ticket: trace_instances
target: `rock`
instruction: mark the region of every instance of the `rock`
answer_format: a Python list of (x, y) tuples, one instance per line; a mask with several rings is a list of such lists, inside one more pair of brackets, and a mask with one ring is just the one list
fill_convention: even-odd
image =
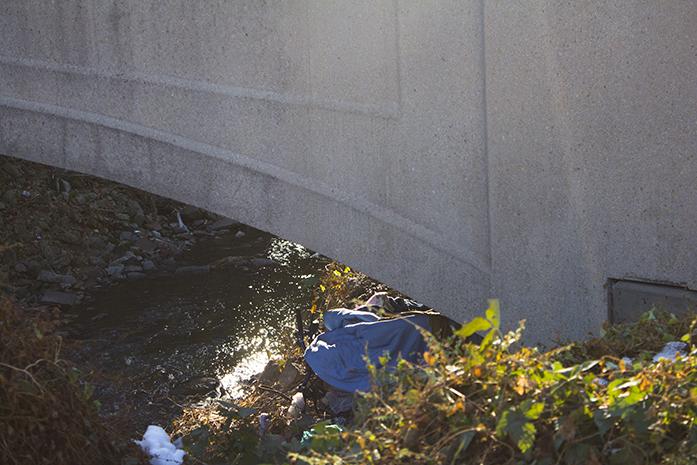
[(216, 231), (224, 229), (228, 229), (236, 225), (239, 225), (240, 223), (232, 219), (226, 218), (222, 218), (209, 225), (207, 229), (210, 231)]
[(70, 230), (64, 230), (60, 235), (60, 239), (64, 242), (69, 244), (78, 245), (84, 244), (78, 233)]
[(122, 231), (119, 236), (119, 240), (125, 242), (129, 242), (137, 240), (138, 238), (135, 234), (129, 231)]
[(44, 304), (52, 304), (65, 305), (69, 306), (77, 304), (79, 300), (79, 295), (72, 293), (61, 292), (55, 291), (45, 291), (40, 298), (40, 302)]
[(58, 274), (52, 271), (47, 270), (43, 270), (38, 273), (37, 280), (46, 283), (63, 284), (69, 286), (75, 284), (77, 281), (75, 277), (71, 275), (66, 275)]
[(121, 276), (124, 270), (125, 266), (121, 264), (114, 264), (109, 266), (105, 269), (105, 270), (108, 275), (115, 278)]
[(282, 390), (287, 390), (294, 386), (302, 381), (303, 376), (299, 369), (292, 363), (288, 362), (282, 371), (278, 380), (278, 383)]
[(140, 272), (130, 272), (126, 274), (127, 279), (132, 280), (137, 280), (145, 278), (146, 276), (144, 273)]
[(142, 262), (142, 269), (145, 271), (151, 271), (155, 269), (156, 269), (155, 263), (151, 260), (147, 260), (147, 259)]
[(14, 268), (17, 273), (26, 273), (29, 269), (27, 265), (21, 262), (20, 262), (16, 264)]
[(142, 215), (144, 215), (144, 211), (142, 207), (139, 203), (139, 202), (133, 199), (129, 199), (127, 202), (127, 206), (128, 212), (131, 216)]
[(275, 384), (278, 380), (281, 374), (280, 366), (277, 361), (271, 359), (267, 364), (262, 373), (259, 374), (258, 377), (259, 382), (264, 384), (271, 385)]
[(153, 252), (157, 247), (157, 243), (149, 239), (145, 238), (141, 238), (137, 240), (136, 240), (134, 244), (134, 246), (139, 248), (140, 249), (145, 252)]
[(239, 266), (243, 264), (247, 263), (248, 259), (245, 257), (231, 256), (227, 256), (215, 261), (210, 265), (214, 269), (222, 269), (235, 266)]
[(259, 267), (271, 266), (276, 265), (276, 261), (266, 258), (254, 258), (250, 260), (249, 259), (248, 264), (252, 266)]
[(144, 224), (146, 216), (142, 213), (139, 214), (134, 215), (130, 218), (132, 218), (133, 223), (137, 225), (137, 226), (141, 226)]
[(127, 251), (123, 256), (117, 259), (113, 260), (110, 264), (110, 265), (114, 265), (123, 264), (131, 260), (136, 260), (136, 256), (133, 252), (129, 251)]
[(235, 237), (239, 239), (245, 237), (246, 235), (246, 233), (244, 231), (240, 230), (236, 232)]
[(88, 267), (83, 270), (84, 278), (91, 281), (95, 281), (99, 278), (103, 276), (103, 268), (102, 266), (96, 267), (98, 266), (91, 266), (93, 267)]
[(43, 257), (49, 260), (54, 260), (60, 256), (60, 250), (57, 248), (51, 245), (46, 241), (40, 241), (40, 247)]
[(28, 266), (30, 273), (34, 274), (38, 274), (40, 271), (41, 267), (40, 263), (36, 260), (30, 260), (25, 264)]
[(11, 178), (18, 178), (22, 175), (20, 169), (13, 163), (8, 161), (3, 164), (3, 170), (8, 174), (9, 174)]
[(115, 213), (114, 217), (120, 221), (125, 222), (125, 223), (130, 222), (131, 217), (127, 214), (123, 213)]
[(71, 184), (67, 181), (63, 179), (59, 180), (61, 181), (62, 190), (64, 193), (69, 194), (72, 189), (72, 188)]
[(151, 230), (151, 234), (157, 233), (157, 236), (154, 237), (161, 237), (160, 233), (159, 232), (162, 228), (161, 224), (157, 222), (151, 221), (147, 221), (144, 225), (146, 228)]
[(93, 256), (89, 257), (89, 263), (93, 265), (99, 266), (103, 266), (105, 265), (105, 261), (102, 257), (96, 256)]
[(177, 385), (174, 389), (175, 393), (186, 396), (205, 396), (218, 390), (220, 383), (218, 379), (209, 377), (199, 377), (197, 378), (193, 378)]
[(9, 265), (14, 264), (17, 260), (17, 255), (16, 251), (14, 247), (11, 247), (4, 250), (5, 251), (0, 251), (0, 263)]
[(92, 249), (99, 250), (103, 249), (107, 244), (107, 240), (103, 236), (97, 235), (90, 235), (85, 240), (85, 244), (88, 248)]
[(5, 191), (5, 192), (2, 197), (2, 201), (6, 204), (10, 206), (13, 206), (17, 204), (17, 191), (13, 189), (12, 189)]
[(140, 272), (142, 271), (142, 267), (138, 265), (128, 265), (124, 267), (124, 272), (129, 273), (136, 272)]
[(202, 273), (206, 273), (210, 272), (211, 268), (209, 265), (197, 265), (193, 266), (183, 266), (176, 269), (175, 274), (187, 274)]
[(206, 217), (205, 211), (193, 206), (185, 206), (180, 213), (183, 220), (188, 223), (191, 222), (191, 223), (202, 220)]

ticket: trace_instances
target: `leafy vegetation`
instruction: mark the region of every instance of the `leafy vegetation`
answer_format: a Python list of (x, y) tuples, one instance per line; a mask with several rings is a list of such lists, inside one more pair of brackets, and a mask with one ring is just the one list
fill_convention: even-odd
[[(290, 462), (313, 464), (471, 464), (676, 464), (697, 463), (697, 372), (697, 351), (692, 344), (695, 324), (689, 320), (680, 320), (669, 314), (652, 311), (637, 323), (609, 328), (604, 336), (581, 344), (573, 344), (545, 353), (530, 347), (518, 347), (524, 326), (507, 334), (500, 333), (498, 302), (492, 301), (484, 316), (476, 318), (462, 327), (452, 339), (440, 342), (430, 338), (430, 349), (420, 366), (400, 360), (395, 371), (390, 372), (372, 367), (375, 383), (373, 390), (360, 396), (353, 427), (341, 433), (331, 431), (322, 442), (322, 448), (288, 454)], [(674, 362), (665, 360), (655, 363), (650, 359), (667, 341), (680, 339), (690, 344), (690, 353)], [(463, 338), (482, 330), (486, 335), (481, 345), (465, 343)]]
[[(601, 337), (544, 352), (521, 343), (525, 322), (514, 332), (501, 333), (499, 304), (494, 299), (484, 313), (461, 327), (451, 338), (440, 341), (425, 333), (430, 348), (420, 365), (400, 360), (393, 372), (370, 366), (374, 382), (372, 391), (360, 395), (351, 423), (341, 428), (333, 424), (331, 417), (293, 422), (284, 415), (289, 399), (257, 391), (235, 406), (218, 404), (188, 411), (176, 430), (186, 434), (196, 462), (216, 463), (371, 464), (525, 464), (534, 465), (659, 464), (674, 465), (697, 463), (697, 387), (695, 335), (696, 321), (653, 310), (636, 323), (607, 327)], [(314, 282), (313, 313), (319, 315), (330, 307), (349, 306), (357, 296), (364, 297), (374, 290), (362, 276), (338, 264), (331, 264), (322, 278)], [(667, 342), (681, 340), (689, 344), (689, 352), (673, 362), (665, 360), (655, 363), (651, 359)], [(258, 436), (258, 412), (271, 412), (271, 425), (265, 437)], [(466, 342), (475, 331), (485, 337), (480, 345)]]

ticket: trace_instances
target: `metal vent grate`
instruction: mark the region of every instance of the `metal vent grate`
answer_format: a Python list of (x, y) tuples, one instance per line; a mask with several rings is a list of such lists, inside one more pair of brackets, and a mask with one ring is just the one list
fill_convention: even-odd
[(609, 319), (611, 323), (618, 323), (636, 321), (645, 312), (653, 308), (669, 311), (677, 315), (681, 315), (697, 311), (697, 291), (682, 287), (638, 281), (610, 279), (608, 286), (608, 301)]

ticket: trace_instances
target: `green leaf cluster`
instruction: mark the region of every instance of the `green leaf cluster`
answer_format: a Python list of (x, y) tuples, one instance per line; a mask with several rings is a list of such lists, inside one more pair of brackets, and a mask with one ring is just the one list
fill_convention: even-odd
[[(555, 464), (670, 464), (697, 463), (697, 349), (691, 345), (689, 353), (673, 362), (665, 361), (654, 363), (650, 358), (669, 340), (693, 341), (694, 321), (655, 311), (633, 324), (605, 328), (604, 336), (584, 343), (563, 346), (547, 352), (520, 344), (524, 326), (506, 334), (502, 333), (498, 301), (492, 300), (484, 314), (463, 325), (452, 338), (441, 342), (429, 337), (429, 362), (419, 365), (400, 360), (393, 370), (371, 366), (371, 371), (378, 381), (374, 390), (360, 396), (355, 413), (354, 424), (334, 439), (331, 450), (320, 447), (293, 454), (287, 459), (296, 463), (387, 464)], [(467, 342), (474, 333), (483, 333), (484, 339), (480, 345)]]

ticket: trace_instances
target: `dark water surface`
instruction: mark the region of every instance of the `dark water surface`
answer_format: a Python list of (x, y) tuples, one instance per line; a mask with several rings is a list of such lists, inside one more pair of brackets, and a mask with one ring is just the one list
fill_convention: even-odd
[(296, 308), (308, 309), (310, 301), (310, 289), (303, 285), (304, 278), (319, 274), (327, 262), (299, 245), (250, 229), (245, 237), (237, 238), (232, 234), (201, 240), (176, 260), (179, 265), (203, 265), (227, 256), (241, 256), (273, 259), (277, 264), (268, 266), (233, 267), (201, 274), (174, 274), (135, 281), (125, 281), (94, 293), (90, 301), (75, 309), (70, 326), (71, 333), (85, 341), (93, 365), (106, 372), (128, 378), (146, 400), (176, 394), (187, 381), (201, 377), (219, 378), (229, 394), (240, 395), (240, 381), (262, 370), (270, 355), (276, 351), (280, 332), (294, 324), (294, 312)]

